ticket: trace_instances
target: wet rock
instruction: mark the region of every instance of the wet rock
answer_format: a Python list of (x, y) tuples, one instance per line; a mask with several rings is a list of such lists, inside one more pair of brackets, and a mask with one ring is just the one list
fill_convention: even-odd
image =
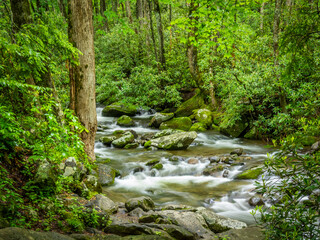
[(238, 148), (233, 150), (230, 152), (230, 156), (231, 155), (237, 154), (235, 155), (240, 156), (243, 154), (243, 148)]
[(249, 205), (254, 207), (257, 206), (261, 206), (265, 204), (262, 198), (263, 197), (257, 196), (252, 196), (248, 201)]
[(100, 183), (99, 182), (97, 177), (93, 175), (87, 175), (85, 179), (84, 178), (84, 183), (90, 191), (94, 191), (100, 193), (102, 192), (102, 188)]
[(154, 167), (153, 165), (151, 169), (155, 169), (159, 170), (163, 169), (163, 165), (164, 164), (158, 163), (154, 165)]
[(249, 228), (241, 229), (234, 229), (218, 234), (218, 235), (221, 239), (226, 238), (229, 240), (262, 240), (266, 239), (266, 236), (264, 234), (262, 229), (258, 227), (247, 227)]
[(180, 205), (171, 204), (169, 205), (167, 205), (161, 208), (161, 210), (184, 210), (191, 211), (195, 212), (197, 209), (191, 206), (179, 204)]
[(231, 229), (240, 229), (245, 228), (247, 227), (246, 223), (236, 220), (224, 217), (217, 214), (207, 209), (203, 209), (197, 212), (198, 213), (205, 219), (205, 221), (211, 230), (216, 233), (220, 233)]
[(143, 216), (144, 214), (145, 216), (145, 213), (142, 209), (138, 207), (139, 208), (136, 208), (129, 212), (128, 215), (131, 216), (137, 217), (139, 218)]
[(102, 210), (110, 214), (117, 212), (118, 208), (118, 205), (112, 201), (112, 200), (105, 196), (100, 194), (98, 194), (93, 197), (93, 198), (89, 203), (92, 208), (97, 208)]
[(206, 109), (196, 109), (198, 110), (194, 110), (193, 113), (197, 122), (201, 123), (204, 127), (205, 128), (209, 128), (213, 121), (212, 112), (210, 110)]
[(44, 240), (74, 240), (71, 237), (54, 232), (37, 232), (30, 230), (14, 227), (10, 227), (6, 228), (0, 229), (0, 239), (3, 240), (21, 240), (25, 239)]
[(177, 162), (183, 160), (183, 158), (178, 156), (171, 156), (170, 158), (169, 156), (169, 161), (173, 162)]
[(226, 178), (229, 176), (229, 170), (225, 170), (222, 175), (225, 179)]
[(156, 113), (152, 119), (151, 120), (149, 125), (152, 127), (159, 128), (159, 127), (161, 123), (169, 120), (173, 118), (174, 116), (174, 114), (172, 113)]
[[(172, 237), (175, 239), (180, 240), (191, 240), (196, 239), (195, 235), (190, 232), (184, 228), (171, 224), (148, 224), (148, 226), (164, 230), (165, 231)], [(160, 220), (164, 221), (167, 219), (160, 219), (159, 217)]]
[(139, 166), (140, 167), (136, 167), (133, 171), (133, 173), (142, 172), (144, 171), (144, 168)]
[(138, 113), (139, 108), (136, 106), (126, 103), (122, 103), (116, 102), (118, 103), (114, 103), (105, 107), (102, 112), (102, 116), (120, 117), (120, 116), (124, 115), (133, 116)]
[(194, 123), (189, 130), (190, 131), (203, 132), (207, 130), (205, 125), (202, 123), (196, 122), (198, 123)]
[(174, 118), (168, 121), (161, 123), (159, 129), (163, 130), (166, 129), (178, 129), (182, 130), (187, 131), (191, 128), (192, 124), (192, 122), (190, 118), (186, 117), (180, 117), (178, 118)]
[(124, 149), (134, 149), (138, 147), (140, 145), (137, 143), (131, 143), (126, 145), (125, 145)]
[(151, 146), (167, 150), (176, 150), (185, 149), (189, 147), (189, 146), (194, 140), (197, 136), (197, 132), (182, 132), (180, 133), (176, 133), (171, 135), (158, 138), (154, 139), (151, 140)]
[(117, 123), (117, 125), (125, 127), (130, 127), (135, 125), (135, 124), (132, 118), (126, 115), (122, 115), (122, 116), (118, 118)]
[(108, 186), (113, 184), (116, 176), (116, 170), (113, 168), (109, 166), (102, 164), (97, 164), (98, 168), (98, 173), (99, 177), (98, 179), (99, 183), (103, 186)]
[(154, 165), (159, 163), (161, 161), (157, 159), (155, 159), (148, 161), (146, 164), (146, 166), (154, 166)]
[(112, 141), (116, 140), (117, 138), (116, 136), (112, 135), (110, 136), (105, 136), (100, 138), (99, 141), (103, 143), (103, 144), (107, 146), (111, 146)]
[(206, 176), (214, 176), (218, 174), (216, 173), (223, 171), (225, 167), (225, 166), (221, 164), (216, 164), (218, 165), (207, 167), (207, 168), (203, 170), (203, 175)]
[(122, 148), (126, 145), (132, 143), (134, 140), (134, 135), (130, 132), (125, 132), (121, 137), (113, 141), (112, 140), (112, 145), (118, 148)]
[(112, 223), (111, 225), (107, 226), (104, 230), (105, 233), (109, 233), (116, 234), (121, 236), (132, 235), (140, 235), (144, 234), (149, 235), (155, 234), (155, 231), (151, 228), (141, 224), (124, 223), (122, 224), (114, 224)]
[(140, 207), (142, 210), (146, 211), (153, 210), (155, 206), (153, 201), (150, 197), (142, 196), (143, 197), (133, 198), (132, 198), (126, 201), (125, 206), (126, 208), (129, 212), (135, 209), (136, 208)]
[(194, 165), (199, 163), (199, 160), (196, 158), (192, 158), (188, 159), (188, 164), (193, 164)]
[(186, 101), (181, 104), (178, 108), (175, 113), (175, 116), (180, 117), (186, 116), (190, 116), (191, 115), (193, 110), (202, 108), (205, 105), (203, 97), (201, 94), (200, 90), (196, 90), (196, 95), (193, 96), (193, 97)]
[(211, 163), (218, 163), (220, 160), (221, 159), (217, 156), (213, 156), (209, 157), (210, 164)]
[(148, 133), (141, 135), (141, 139), (140, 137), (141, 140), (146, 140), (147, 141), (151, 139), (155, 136), (155, 133)]
[(254, 167), (256, 168), (249, 169), (239, 174), (236, 178), (237, 179), (256, 179), (261, 175), (263, 171), (262, 167)]
[(177, 133), (184, 132), (181, 130), (170, 129), (166, 129), (164, 130), (163, 130), (159, 132), (154, 135), (153, 139), (165, 136), (171, 135)]

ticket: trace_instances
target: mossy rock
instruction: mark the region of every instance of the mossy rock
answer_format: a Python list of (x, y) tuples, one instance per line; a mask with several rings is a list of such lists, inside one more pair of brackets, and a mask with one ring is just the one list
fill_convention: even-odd
[(139, 107), (128, 103), (126, 103), (117, 102), (107, 106), (103, 109), (102, 114), (104, 116), (119, 117), (123, 115), (132, 116), (136, 115), (138, 113), (139, 109)]
[(216, 131), (220, 131), (220, 127), (213, 123), (211, 126), (211, 130), (212, 129)]
[(153, 210), (155, 207), (153, 200), (149, 197), (143, 196), (142, 197), (134, 198), (130, 199), (125, 202), (125, 206), (126, 208), (129, 212), (135, 209), (136, 208), (140, 207), (142, 210), (146, 211)]
[(117, 174), (117, 170), (107, 165), (101, 164), (97, 164), (98, 168), (98, 172), (99, 176), (98, 181), (102, 186), (108, 186), (113, 184), (116, 176)]
[(146, 163), (146, 166), (153, 166), (159, 163), (161, 161), (157, 159), (154, 159), (149, 161)]
[(217, 111), (213, 112), (212, 111), (213, 123), (214, 124), (216, 125), (219, 126), (223, 119), (223, 113), (219, 112), (215, 112)]
[(177, 133), (182, 132), (182, 130), (168, 129), (164, 129), (166, 130), (163, 130), (157, 133), (153, 136), (153, 139), (165, 136), (171, 135)]
[(111, 146), (112, 141), (116, 140), (117, 138), (117, 137), (113, 135), (114, 136), (105, 136), (100, 138), (99, 141), (103, 143), (103, 144), (107, 146)]
[(206, 109), (197, 109), (193, 111), (194, 116), (197, 121), (197, 122), (202, 123), (205, 128), (209, 128), (213, 121), (213, 119), (212, 112), (210, 110)]
[(191, 115), (193, 110), (203, 108), (201, 107), (205, 106), (204, 99), (199, 89), (197, 89), (196, 92), (195, 96), (194, 96), (183, 103), (179, 106), (175, 113), (175, 116), (178, 117), (190, 116)]
[(197, 122), (198, 123), (194, 123), (189, 130), (189, 131), (193, 131), (200, 132), (206, 131), (205, 125), (203, 123)]
[(117, 125), (125, 127), (130, 127), (135, 125), (135, 124), (131, 117), (130, 117), (126, 115), (122, 115), (122, 116), (118, 118), (117, 123)]
[(256, 179), (261, 175), (263, 171), (262, 167), (257, 167), (255, 168), (249, 169), (243, 172), (236, 177), (236, 179)]
[(178, 129), (186, 131), (188, 131), (192, 125), (192, 122), (190, 118), (186, 117), (181, 117), (177, 118), (174, 118), (168, 121), (161, 123), (159, 129), (163, 130), (166, 129)]
[(151, 147), (151, 141), (147, 141), (146, 143), (145, 141), (144, 147), (147, 148)]
[(154, 117), (151, 120), (149, 125), (152, 127), (158, 128), (162, 122), (168, 121), (169, 120), (173, 118), (174, 116), (174, 114), (172, 113), (156, 113)]
[(298, 141), (304, 146), (312, 146), (316, 141), (317, 143), (317, 138), (313, 136), (304, 136), (300, 138), (299, 139)]
[(140, 145), (137, 143), (131, 143), (126, 145), (125, 145), (124, 149), (134, 149), (138, 147)]
[(112, 134), (116, 136), (119, 135), (123, 134), (125, 131), (126, 130), (115, 130)]
[(134, 135), (130, 132), (125, 132), (121, 137), (113, 141), (112, 140), (112, 145), (118, 148), (122, 148), (126, 146), (128, 144), (133, 143), (134, 139)]
[(256, 126), (252, 127), (244, 136), (244, 138), (249, 139), (255, 140), (257, 139), (261, 139), (261, 135), (258, 132), (258, 130)]
[(163, 164), (159, 163), (155, 164), (153, 167), (152, 165), (152, 169), (156, 169), (159, 170), (163, 169)]
[(236, 121), (233, 125), (227, 126), (220, 126), (220, 130), (222, 133), (232, 137), (238, 138), (236, 137), (241, 137), (244, 132), (248, 126), (248, 123), (243, 120), (241, 121)]

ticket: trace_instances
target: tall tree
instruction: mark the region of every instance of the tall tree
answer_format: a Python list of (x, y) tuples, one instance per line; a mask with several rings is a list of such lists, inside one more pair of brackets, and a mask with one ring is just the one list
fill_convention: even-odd
[(163, 33), (162, 20), (161, 16), (160, 5), (158, 0), (154, 0), (155, 10), (157, 26), (159, 38), (159, 58), (162, 70), (163, 69), (165, 69), (165, 63), (166, 65), (165, 58), (164, 39)]
[(93, 162), (95, 160), (94, 147), (95, 137), (97, 126), (95, 90), (95, 65), (94, 46), (93, 35), (92, 4), (92, 0), (69, 0), (68, 3), (69, 8), (68, 27), (69, 38), (73, 45), (80, 50), (81, 54), (79, 54), (79, 65), (75, 66), (71, 66), (70, 75), (70, 79), (75, 80), (70, 82), (74, 85), (70, 87), (74, 89), (74, 99), (72, 99), (75, 112), (81, 123), (88, 131), (83, 131), (81, 134), (82, 141), (84, 142), (86, 152)]
[(13, 21), (14, 25), (13, 29), (17, 32), (21, 27), (23, 24), (27, 24), (32, 22), (32, 17), (31, 13), (29, 0), (10, 0), (11, 5), (11, 9), (13, 16)]

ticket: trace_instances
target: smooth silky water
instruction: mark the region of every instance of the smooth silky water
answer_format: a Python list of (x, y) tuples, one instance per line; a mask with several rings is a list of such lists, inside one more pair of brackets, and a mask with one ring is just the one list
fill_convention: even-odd
[[(98, 131), (96, 139), (95, 152), (99, 159), (109, 159), (108, 165), (120, 170), (122, 177), (116, 179), (113, 186), (103, 188), (104, 193), (114, 201), (119, 201), (124, 202), (129, 198), (141, 196), (150, 196), (158, 206), (169, 204), (183, 204), (197, 207), (202, 206), (213, 209), (216, 213), (246, 222), (249, 224), (254, 223), (254, 219), (250, 213), (253, 208), (248, 204), (248, 200), (254, 193), (254, 181), (250, 180), (237, 180), (233, 179), (241, 170), (242, 166), (229, 167), (229, 174), (227, 178), (222, 177), (223, 170), (216, 176), (203, 176), (202, 172), (210, 162), (208, 157), (224, 154), (228, 155), (234, 148), (243, 148), (245, 156), (252, 157), (247, 164), (254, 164), (258, 162), (263, 162), (266, 158), (268, 153), (273, 154), (274, 150), (265, 148), (263, 142), (241, 139), (229, 138), (215, 131), (207, 131), (203, 133), (199, 133), (195, 141), (187, 150), (167, 151), (159, 150), (147, 151), (142, 147), (127, 150), (110, 147), (106, 147), (97, 140), (101, 137), (110, 134), (116, 130), (124, 130), (133, 129), (138, 135), (160, 131), (146, 127), (153, 115), (144, 114), (133, 118), (138, 125), (130, 128), (124, 128), (116, 125), (116, 118), (101, 116), (102, 108), (97, 108), (98, 119), (98, 123), (106, 128), (102, 131)], [(145, 166), (145, 163), (154, 159), (158, 159), (163, 164), (163, 168), (159, 171)], [(169, 156), (182, 156), (184, 160), (180, 160), (176, 162), (169, 161)], [(198, 158), (200, 163), (193, 165), (188, 163), (188, 158)], [(138, 167), (142, 167), (146, 170), (142, 172), (133, 172)]]

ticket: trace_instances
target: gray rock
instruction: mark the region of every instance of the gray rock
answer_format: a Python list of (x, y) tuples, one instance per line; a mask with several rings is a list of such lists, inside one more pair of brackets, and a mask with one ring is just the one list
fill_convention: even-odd
[(198, 213), (205, 219), (205, 221), (211, 230), (216, 233), (220, 233), (231, 229), (241, 229), (247, 227), (246, 223), (236, 220), (224, 217), (217, 214), (211, 211), (206, 209), (202, 209), (197, 212)]
[(139, 108), (136, 106), (126, 103), (127, 104), (117, 102), (107, 106), (103, 109), (102, 114), (104, 116), (119, 117), (123, 115), (133, 116), (138, 113)]
[(188, 158), (188, 162), (187, 160), (188, 164), (190, 164), (194, 165), (199, 163), (199, 160), (196, 158), (190, 158), (189, 160)]
[(226, 238), (229, 240), (265, 240), (266, 238), (266, 236), (264, 234), (262, 229), (258, 227), (247, 227), (249, 228), (239, 229), (234, 229), (218, 234), (218, 235), (221, 239)]
[(152, 119), (151, 120), (149, 125), (152, 127), (159, 128), (159, 127), (161, 123), (169, 120), (173, 118), (174, 116), (174, 114), (172, 113), (156, 113)]
[(97, 164), (98, 168), (98, 176), (99, 174), (98, 182), (103, 186), (108, 186), (113, 184), (116, 174), (116, 170), (113, 168), (109, 166), (102, 164)]
[(40, 186), (50, 186), (54, 187), (57, 180), (58, 175), (57, 174), (52, 167), (52, 165), (46, 160), (39, 162), (39, 166), (35, 175), (34, 179), (34, 183), (39, 185)]
[(103, 143), (103, 144), (107, 146), (111, 146), (111, 144), (115, 139), (116, 141), (117, 137), (113, 135), (109, 136), (105, 136), (100, 138), (99, 141)]
[(139, 218), (143, 216), (144, 214), (145, 216), (145, 212), (139, 207), (132, 210), (132, 211), (127, 214), (130, 216), (134, 216)]
[(163, 130), (157, 133), (153, 136), (153, 139), (158, 138), (165, 136), (171, 135), (176, 133), (180, 133), (184, 131), (180, 130), (170, 129), (166, 129), (164, 130)]
[(248, 201), (249, 205), (253, 206), (253, 207), (257, 206), (261, 206), (265, 204), (262, 198), (263, 197), (257, 196), (252, 196)]
[(155, 234), (155, 232), (152, 228), (141, 224), (126, 223), (120, 224), (122, 223), (118, 224), (112, 224), (106, 227), (104, 230), (106, 233), (110, 233), (124, 236), (127, 235), (143, 235), (141, 234), (151, 235)]
[(234, 150), (230, 152), (230, 155), (234, 155), (235, 154), (239, 156), (243, 154), (243, 148), (236, 148), (238, 149), (234, 149)]
[(112, 200), (105, 196), (100, 194), (98, 194), (93, 197), (94, 198), (90, 201), (90, 205), (94, 208), (98, 208), (110, 214), (117, 212), (118, 208), (118, 205), (112, 201)]
[(156, 147), (160, 149), (170, 150), (174, 150), (187, 149), (197, 136), (197, 133), (193, 131), (194, 132), (185, 132), (177, 133), (167, 136), (165, 136), (151, 140), (151, 146)]
[(0, 229), (0, 240), (74, 240), (71, 237), (54, 232), (37, 232), (30, 230), (14, 227), (8, 227), (10, 228), (6, 228)]
[(311, 147), (311, 151), (314, 152), (318, 151), (320, 148), (320, 141), (316, 141), (318, 142), (313, 143)]
[(118, 148), (122, 148), (126, 146), (125, 145), (129, 144), (134, 142), (134, 135), (130, 132), (125, 132), (121, 137), (113, 141), (112, 140), (112, 145)]
[(242, 135), (245, 131), (248, 125), (248, 123), (244, 121), (239, 121), (241, 120), (234, 122), (234, 125), (225, 127), (226, 126), (220, 126), (220, 131), (224, 134), (237, 138), (237, 137), (241, 137)]
[(122, 116), (118, 118), (117, 123), (117, 125), (125, 127), (130, 127), (135, 125), (135, 124), (132, 118), (126, 115), (122, 115)]
[(196, 239), (195, 235), (190, 232), (184, 228), (171, 224), (146, 224), (147, 226), (160, 229), (166, 231), (169, 235), (175, 239), (180, 240), (191, 240)]
[(89, 190), (94, 191), (100, 193), (102, 192), (102, 188), (97, 177), (93, 175), (87, 175), (84, 181), (85, 185), (87, 186)]
[(128, 200), (127, 200), (125, 204), (126, 208), (129, 212), (133, 210), (138, 207), (145, 211), (153, 210), (155, 206), (153, 200), (149, 197), (143, 196), (141, 197), (136, 198), (132, 198)]

